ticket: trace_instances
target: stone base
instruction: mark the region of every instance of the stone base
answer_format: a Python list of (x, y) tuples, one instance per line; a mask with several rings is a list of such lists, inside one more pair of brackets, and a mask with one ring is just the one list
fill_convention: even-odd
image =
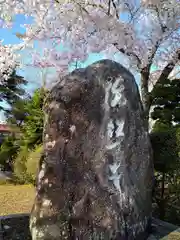
[[(31, 240), (31, 238), (29, 230), (29, 215), (27, 214), (15, 214), (13, 215), (5, 216), (1, 216), (0, 219), (0, 240), (20, 240), (18, 239), (27, 240)], [(150, 235), (148, 237), (148, 230), (145, 234), (141, 234), (135, 239), (138, 240), (180, 240), (180, 228), (177, 226), (157, 219), (153, 219), (152, 224), (152, 230)], [(111, 240), (109, 239), (107, 238), (107, 240)]]
[(1, 216), (0, 217), (0, 240), (31, 240), (31, 237), (29, 229), (29, 214), (13, 214), (15, 215)]
[(148, 238), (147, 240), (180, 240), (180, 230), (179, 226), (174, 225), (170, 223), (162, 221), (158, 219), (153, 219), (152, 226), (152, 230), (151, 234)]

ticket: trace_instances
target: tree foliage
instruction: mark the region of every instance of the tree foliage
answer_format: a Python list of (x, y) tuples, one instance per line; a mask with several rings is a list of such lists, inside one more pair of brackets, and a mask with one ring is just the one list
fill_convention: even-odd
[(13, 161), (16, 156), (17, 152), (19, 148), (19, 147), (16, 142), (16, 138), (13, 136), (7, 136), (7, 137), (3, 142), (0, 148), (0, 165), (3, 166), (4, 170), (12, 170)]
[(28, 182), (29, 180), (29, 178), (26, 171), (27, 171), (26, 164), (27, 159), (29, 152), (29, 151), (27, 147), (28, 146), (23, 146), (20, 146), (19, 151), (18, 151), (15, 159), (14, 160), (13, 168), (14, 168), (13, 170), (16, 181), (23, 184), (24, 183)]
[(154, 106), (153, 112), (152, 112), (151, 116), (153, 120), (157, 120), (161, 122), (162, 123), (172, 125), (173, 122), (179, 125), (180, 121), (180, 79), (168, 80), (170, 79), (164, 79), (160, 82), (157, 82), (151, 93), (152, 102), (152, 106)]
[[(3, 85), (9, 78), (11, 76), (18, 65), (17, 61), (18, 57), (17, 56), (14, 52), (15, 49), (10, 45), (6, 45), (2, 44), (2, 40), (0, 40), (0, 85)], [(0, 29), (2, 26), (2, 18), (0, 18)], [(1, 6), (3, 5), (0, 5), (0, 16), (1, 14)]]
[[(13, 70), (13, 71), (9, 76), (6, 81), (0, 81), (0, 102), (4, 101), (4, 102), (10, 106), (13, 104), (15, 104), (21, 97), (25, 95), (25, 92), (24, 87), (27, 83), (27, 81), (21, 76), (16, 74), (16, 70)], [(1, 106), (0, 105), (0, 110), (4, 110), (9, 113), (8, 109)]]
[[(60, 74), (66, 74), (69, 70), (69, 65), (81, 62), (85, 62), (91, 53), (101, 53), (108, 58), (114, 59), (116, 55), (120, 57), (123, 55), (132, 69), (138, 71), (141, 77), (141, 95), (143, 103), (145, 116), (148, 120), (151, 103), (149, 97), (150, 89), (150, 85), (158, 80), (166, 79), (178, 64), (180, 57), (179, 41), (180, 39), (180, 24), (179, 20), (180, 12), (180, 2), (176, 0), (167, 0), (163, 1), (159, 0), (154, 1), (150, 0), (141, 1), (127, 0), (120, 1), (114, 0), (92, 0), (84, 1), (80, 0), (76, 1), (72, 0), (67, 1), (35, 0), (31, 1), (27, 0), (22, 0), (20, 5), (18, 0), (14, 0), (11, 4), (4, 2), (0, 4), (0, 13), (4, 27), (12, 22), (12, 16), (19, 11), (34, 18), (32, 25), (26, 25), (26, 33), (17, 35), (21, 38), (23, 43), (19, 45), (20, 50), (24, 45), (29, 47), (33, 40), (39, 40), (42, 44), (42, 54), (35, 51), (33, 55), (33, 66), (42, 68), (53, 67)], [(155, 65), (160, 74), (153, 74), (152, 71)], [(63, 51), (56, 50), (63, 46)]]
[(28, 175), (31, 180), (32, 183), (35, 183), (39, 168), (39, 161), (40, 161), (43, 149), (43, 148), (42, 144), (38, 145), (37, 145), (34, 150), (29, 153), (27, 159), (26, 163), (26, 167)]
[[(0, 163), (5, 166), (8, 160), (13, 168), (16, 177), (21, 183), (29, 181), (34, 181), (33, 176), (32, 170), (28, 170), (32, 173), (30, 174), (27, 170), (26, 162), (31, 151), (33, 152), (37, 145), (41, 145), (42, 143), (43, 124), (44, 118), (43, 107), (44, 99), (46, 95), (46, 91), (40, 88), (35, 91), (33, 95), (22, 99), (18, 99), (17, 101), (11, 103), (11, 108), (7, 115), (7, 120), (14, 134), (6, 138), (3, 143), (0, 150)], [(28, 161), (28, 166), (32, 166), (31, 165), (30, 159), (33, 161), (30, 157)]]
[(26, 144), (29, 148), (33, 148), (36, 144), (40, 144), (42, 141), (43, 124), (44, 120), (43, 105), (44, 99), (46, 94), (43, 89), (39, 89), (35, 91), (32, 97), (29, 101), (26, 102), (24, 107), (25, 109), (26, 115), (23, 126), (22, 127), (22, 141), (23, 139), (25, 146)]
[(180, 127), (180, 79), (171, 80), (167, 79), (162, 79), (162, 81), (156, 83), (151, 93), (152, 102), (153, 110), (151, 114), (152, 119), (156, 121), (153, 128), (151, 135), (152, 144), (154, 151), (154, 161), (156, 170), (164, 173), (176, 168), (176, 163), (179, 162), (179, 150), (180, 144), (178, 135)]
[(177, 141), (176, 132), (176, 128), (172, 127), (170, 127), (167, 125), (161, 125), (159, 122), (155, 124), (153, 131), (151, 134), (151, 141), (153, 149), (153, 154), (154, 164), (155, 170), (163, 173), (167, 173), (172, 171), (179, 167), (179, 156), (178, 151), (179, 149)]
[(159, 217), (163, 220), (172, 221), (176, 224), (179, 224), (180, 220), (178, 217), (178, 212), (176, 215), (174, 211), (175, 210), (173, 202), (179, 202), (178, 199), (180, 196), (178, 190), (180, 186), (180, 170), (180, 129), (180, 83), (179, 78), (171, 81), (168, 79), (162, 79), (161, 81), (157, 82), (152, 91), (151, 94), (153, 110), (150, 116), (156, 121), (154, 125), (150, 136), (153, 149), (154, 165), (156, 172), (156, 178), (155, 201), (158, 206)]

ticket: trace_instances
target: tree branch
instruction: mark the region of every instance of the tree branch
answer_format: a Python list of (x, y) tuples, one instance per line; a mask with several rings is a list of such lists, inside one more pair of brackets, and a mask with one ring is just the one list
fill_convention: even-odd
[(160, 82), (164, 79), (168, 78), (169, 74), (171, 73), (174, 68), (176, 64), (173, 60), (172, 62), (168, 63), (164, 69), (163, 70), (158, 80), (158, 82)]
[(119, 14), (115, 3), (114, 0), (111, 0), (116, 13), (116, 17), (119, 21)]
[(109, 0), (108, 5), (108, 13), (107, 13), (109, 17), (110, 13), (111, 1), (112, 0)]
[[(171, 73), (174, 68), (176, 64), (180, 59), (180, 49), (178, 49), (176, 54), (176, 58), (167, 64), (161, 73), (161, 74), (158, 79), (154, 85), (155, 87), (155, 84), (160, 83), (163, 79), (167, 79), (168, 78), (170, 73)], [(150, 99), (150, 103), (149, 103), (151, 107), (152, 102), (152, 99)], [(152, 90), (151, 93), (153, 90), (152, 88)]]
[(137, 8), (133, 13), (133, 11), (130, 7), (129, 3), (124, 3), (128, 10), (130, 14), (130, 19), (129, 23), (131, 23), (134, 19), (136, 15), (141, 8), (141, 6)]
[(176, 64), (180, 59), (180, 49), (178, 49), (175, 57), (174, 60), (173, 60), (167, 64), (165, 68), (163, 70), (158, 80), (158, 82), (161, 82), (163, 79), (168, 78), (169, 74), (171, 73), (174, 68)]
[[(150, 55), (148, 59), (149, 61), (146, 67), (141, 70), (141, 73), (145, 82), (146, 80), (148, 85), (149, 85), (148, 80), (149, 82), (150, 69), (152, 65), (153, 61), (159, 47), (163, 41), (163, 40), (167, 40), (169, 36), (170, 37), (173, 33), (173, 32), (177, 30), (177, 28), (175, 28), (166, 35), (164, 39), (164, 36), (162, 35), (156, 42), (154, 48), (151, 55)], [(174, 66), (175, 66), (178, 60), (177, 60)], [(172, 64), (170, 63), (169, 63), (170, 65)], [(171, 68), (173, 69), (175, 67)], [(171, 73), (172, 69), (171, 71), (169, 70)], [(177, 52), (179, 51), (178, 49)], [(168, 76), (170, 73), (168, 75), (168, 73), (167, 71)], [(167, 75), (166, 77), (168, 77)]]
[(155, 10), (157, 14), (158, 20), (163, 34), (164, 32), (165, 34), (167, 27), (168, 26), (165, 26), (162, 22), (160, 18), (159, 10), (156, 4), (155, 6)]
[(169, 78), (171, 80), (179, 77), (176, 75), (180, 74), (180, 70), (178, 71), (174, 74), (174, 75)]
[(133, 57), (136, 59), (138, 67), (140, 70), (141, 61), (139, 57), (138, 58), (138, 54), (137, 56), (136, 54), (132, 52), (128, 52), (128, 51), (122, 48), (119, 48), (117, 43), (113, 43), (113, 47), (114, 45), (118, 51), (128, 56)]

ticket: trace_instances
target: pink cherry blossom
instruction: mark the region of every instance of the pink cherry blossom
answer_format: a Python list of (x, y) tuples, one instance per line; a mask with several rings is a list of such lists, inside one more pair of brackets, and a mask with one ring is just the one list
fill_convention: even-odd
[[(123, 1), (113, 0), (109, 6), (109, 0), (71, 0), (67, 1), (49, 0), (0, 0), (0, 15), (7, 27), (11, 23), (15, 14), (22, 13), (33, 17), (34, 21), (32, 25), (25, 24), (26, 33), (23, 39), (24, 48), (33, 46), (34, 40), (38, 40), (41, 44), (43, 53), (37, 57), (32, 59), (35, 65), (52, 66), (56, 68), (57, 72), (66, 73), (69, 64), (78, 61), (85, 61), (90, 53), (96, 52), (97, 53), (106, 52), (108, 58), (113, 58), (115, 53), (121, 52), (128, 56), (133, 68), (139, 71), (148, 65), (150, 61), (157, 65), (161, 65), (162, 60), (164, 62), (173, 57), (171, 53), (179, 47), (179, 30), (180, 24), (179, 20), (180, 12), (180, 3), (176, 0), (168, 0), (164, 1), (156, 0), (145, 0), (139, 2), (135, 0)], [(69, 51), (58, 52), (57, 47), (61, 45)], [(130, 18), (125, 21), (122, 16), (126, 13)], [(168, 40), (171, 47), (167, 50), (167, 44)], [(18, 61), (14, 55), (13, 60)], [(22, 45), (15, 48), (23, 48)]]

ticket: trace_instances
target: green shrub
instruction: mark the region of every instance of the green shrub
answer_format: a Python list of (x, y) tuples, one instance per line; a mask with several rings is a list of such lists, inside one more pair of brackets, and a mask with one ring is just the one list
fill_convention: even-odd
[(10, 181), (7, 179), (0, 179), (0, 185), (5, 185), (10, 184)]
[(7, 170), (7, 171), (12, 170), (13, 159), (15, 158), (18, 151), (19, 147), (16, 143), (16, 140), (14, 136), (7, 136), (3, 141), (1, 146), (0, 147), (0, 164), (2, 169)]
[(176, 128), (172, 127), (169, 127), (169, 128), (164, 125), (159, 126), (161, 125), (156, 125), (156, 129), (155, 127), (150, 135), (153, 152), (154, 166), (156, 171), (166, 173), (171, 172), (176, 169), (179, 165), (178, 147), (177, 140), (176, 132)]
[(30, 183), (34, 184), (35, 183), (38, 167), (39, 161), (41, 157), (42, 149), (43, 151), (43, 147), (42, 145), (38, 145), (35, 149), (30, 152), (27, 147), (25, 147), (23, 146), (20, 150), (14, 162), (14, 175), (13, 182), (17, 184), (23, 184)]
[(43, 149), (43, 146), (42, 145), (38, 145), (34, 150), (35, 151), (30, 152), (28, 156), (26, 164), (26, 169), (28, 170), (26, 170), (28, 175), (31, 179), (32, 183), (34, 183), (36, 179), (38, 168), (39, 163)]
[(28, 156), (29, 152), (27, 147), (25, 146), (26, 147), (22, 146), (14, 162), (14, 181), (21, 184), (28, 183), (29, 181), (29, 176), (27, 176), (26, 167), (26, 163)]

